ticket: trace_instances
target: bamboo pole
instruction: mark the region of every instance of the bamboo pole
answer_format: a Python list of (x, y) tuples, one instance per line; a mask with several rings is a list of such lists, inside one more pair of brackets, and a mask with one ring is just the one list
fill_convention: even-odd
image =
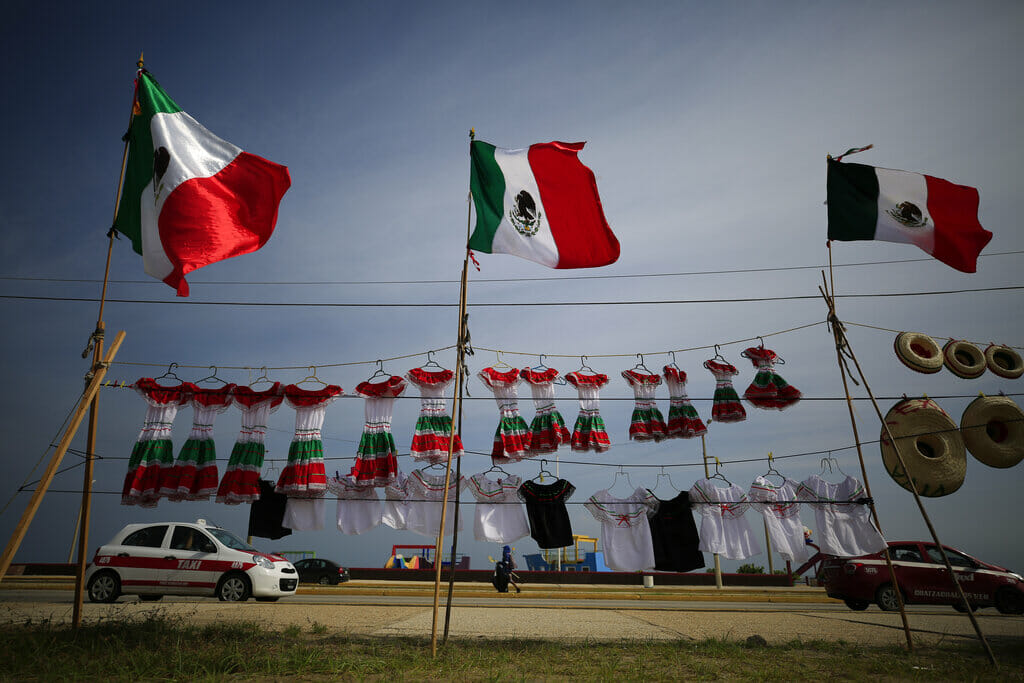
[[(715, 582), (716, 588), (720, 590), (723, 589), (723, 585), (719, 553), (713, 553)], [(701, 435), (703, 462), (705, 474), (705, 479), (709, 478), (710, 474), (708, 466), (707, 458), (706, 439), (704, 434)], [(709, 419), (709, 423), (712, 421)]]
[[(908, 471), (901, 453), (897, 445), (898, 441), (892, 433), (883, 415), (858, 361), (846, 336), (842, 325), (835, 313), (834, 294), (822, 292), (829, 307), (829, 318), (837, 343), (837, 352), (840, 356), (840, 364), (842, 368), (842, 349), (846, 348), (846, 353), (853, 362), (887, 437), (892, 444), (894, 452), (903, 471)], [(998, 664), (963, 591), (962, 587), (933, 525), (925, 509), (912, 477), (908, 477), (909, 486), (920, 513), (939, 552), (956, 590), (966, 609), (965, 611), (990, 662), (998, 669)]]
[(5, 576), (48, 487), (51, 483), (61, 462), (69, 447), (93, 399), (97, 393), (109, 366), (123, 342), (125, 335), (124, 331), (119, 331), (99, 368), (98, 368), (80, 399), (79, 404), (68, 425), (47, 468), (34, 489), (33, 494), (0, 559), (0, 581)]
[[(435, 574), (431, 636), (431, 657), (437, 657), (437, 629), (441, 572), (440, 552), (443, 545), (451, 470), (451, 463), (456, 432), (453, 428), (449, 441), (449, 449), (445, 472), (445, 481), (442, 502), (441, 517), (435, 549)], [(461, 417), (462, 403), (463, 368), (465, 359), (466, 305), (469, 253), (468, 236), (461, 279), (457, 347), (457, 361), (455, 373), (456, 390), (453, 402), (453, 413)], [(476, 134), (471, 128), (470, 135), (471, 144)], [(467, 234), (469, 229), (467, 219)]]

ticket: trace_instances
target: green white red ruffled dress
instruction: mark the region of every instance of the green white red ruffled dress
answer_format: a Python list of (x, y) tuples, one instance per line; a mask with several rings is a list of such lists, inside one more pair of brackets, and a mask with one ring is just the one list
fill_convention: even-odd
[(716, 387), (713, 398), (712, 419), (717, 422), (738, 422), (746, 419), (746, 413), (732, 384), (731, 378), (738, 374), (738, 370), (729, 363), (709, 360), (703, 364), (712, 374), (716, 381)]
[(227, 384), (217, 389), (193, 387), (188, 403), (193, 407), (193, 423), (187, 440), (183, 446), (172, 468), (164, 470), (161, 475), (160, 494), (175, 502), (184, 500), (197, 501), (208, 500), (218, 489), (218, 473), (215, 444), (213, 437), (214, 422), (217, 416), (232, 405), (234, 384)]
[(635, 406), (631, 416), (629, 435), (630, 440), (659, 442), (667, 437), (667, 427), (663, 416), (656, 404), (655, 397), (657, 387), (661, 384), (662, 378), (658, 375), (639, 371), (631, 368), (620, 373), (634, 391)]
[(295, 385), (287, 385), (284, 389), (284, 399), (296, 412), (295, 432), (289, 448), (287, 464), (282, 471), (274, 491), (296, 498), (315, 498), (323, 496), (326, 489), (326, 475), (323, 457), (322, 429), (327, 406), (343, 394), (341, 386), (328, 385), (320, 389), (307, 390)]
[(779, 359), (775, 352), (762, 346), (748, 348), (740, 354), (750, 360), (757, 370), (754, 379), (744, 393), (744, 398), (756, 407), (767, 409), (783, 410), (795, 404), (800, 400), (802, 393), (777, 374), (774, 368)]
[[(447, 402), (444, 396), (445, 389), (452, 383), (455, 374), (450, 370), (431, 371), (416, 367), (405, 374), (406, 380), (419, 388), (421, 397), (421, 411), (416, 423), (411, 449), (413, 459), (436, 464), (447, 460), (452, 430), (452, 420), (447, 411)], [(460, 435), (456, 434), (454, 438), (452, 457), (459, 457), (465, 452)]]
[(705, 434), (707, 429), (688, 397), (685, 387), (687, 382), (687, 376), (684, 371), (672, 365), (665, 365), (663, 371), (670, 398), (670, 403), (667, 426), (667, 432), (668, 438), (691, 438)]
[(218, 503), (233, 504), (250, 503), (260, 499), (259, 478), (266, 452), (265, 437), (269, 415), (277, 410), (284, 399), (281, 382), (275, 382), (270, 388), (258, 392), (246, 386), (237, 386), (233, 392), (235, 404), (241, 409), (241, 429), (232, 450), (226, 470), (221, 480), (216, 497)]
[(391, 424), (394, 400), (404, 392), (407, 383), (399, 376), (391, 376), (378, 383), (364, 382), (356, 386), (356, 394), (365, 398), (365, 422), (362, 436), (357, 449), (357, 457), (350, 474), (351, 478), (357, 486), (372, 487), (384, 487), (396, 480), (398, 470), (396, 454), (397, 450), (391, 430)]
[(174, 459), (171, 430), (179, 408), (187, 402), (195, 385), (186, 382), (170, 387), (161, 386), (153, 378), (141, 378), (132, 386), (146, 403), (147, 408), (142, 428), (131, 453), (122, 491), (122, 504), (155, 507), (160, 497), (159, 490), (162, 470), (173, 468)]
[(562, 416), (555, 405), (554, 399), (555, 395), (553, 385), (559, 374), (554, 368), (547, 368), (541, 372), (530, 368), (523, 368), (520, 372), (520, 377), (530, 385), (536, 413), (529, 426), (530, 436), (530, 453), (535, 456), (555, 453), (561, 444), (570, 444), (571, 435)]
[(521, 460), (530, 456), (530, 433), (529, 428), (520, 413), (518, 405), (518, 385), (520, 381), (519, 371), (513, 368), (504, 372), (489, 366), (478, 373), (478, 378), (493, 392), (499, 411), (499, 421), (494, 437), (491, 456), (493, 464), (505, 464)]
[(583, 374), (577, 371), (566, 374), (565, 379), (577, 389), (579, 398), (580, 411), (575, 423), (570, 442), (572, 451), (587, 451), (604, 452), (610, 449), (610, 442), (603, 419), (599, 411), (600, 404), (599, 391), (609, 380), (605, 374)]

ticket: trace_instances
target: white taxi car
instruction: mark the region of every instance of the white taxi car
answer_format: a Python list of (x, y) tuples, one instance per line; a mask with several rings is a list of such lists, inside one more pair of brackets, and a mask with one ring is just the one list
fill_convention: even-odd
[(142, 600), (158, 600), (165, 595), (217, 596), (221, 601), (245, 601), (251, 596), (261, 601), (275, 601), (296, 592), (298, 576), (294, 567), (286, 558), (259, 552), (228, 531), (200, 519), (195, 522), (168, 522), (127, 525), (108, 543), (98, 548), (85, 576), (88, 596), (91, 602), (114, 602), (121, 594), (138, 594)]

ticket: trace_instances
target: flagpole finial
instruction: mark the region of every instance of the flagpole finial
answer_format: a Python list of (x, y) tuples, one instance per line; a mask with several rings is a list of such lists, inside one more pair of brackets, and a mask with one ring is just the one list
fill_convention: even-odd
[(471, 141), (475, 140), (475, 128), (471, 128), (469, 134), (469, 136)]
[(144, 51), (140, 51), (140, 56), (137, 62), (137, 67), (141, 70), (144, 66)]

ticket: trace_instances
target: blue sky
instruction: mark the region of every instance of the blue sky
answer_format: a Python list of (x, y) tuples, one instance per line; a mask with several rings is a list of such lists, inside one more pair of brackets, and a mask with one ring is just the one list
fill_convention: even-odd
[[(623, 247), (619, 262), (598, 272), (562, 273), (504, 255), (481, 255), (469, 288), (469, 303), (641, 300), (816, 295), (819, 270), (557, 281), (536, 278), (587, 275), (631, 275), (818, 265), (825, 263), (825, 155), (873, 142), (875, 148), (851, 161), (923, 172), (980, 188), (980, 222), (996, 235), (984, 253), (1024, 250), (1015, 208), (1022, 96), (1016, 84), (1024, 54), (1016, 33), (1024, 17), (1019, 3), (532, 3), (247, 3), (173, 8), (132, 4), (14, 3), (2, 30), (6, 141), (0, 197), (0, 292), (9, 296), (97, 297), (97, 282), (47, 282), (25, 278), (100, 279), (138, 53), (145, 49), (146, 67), (181, 106), (212, 131), (245, 149), (288, 166), (293, 179), (273, 237), (264, 250), (192, 273), (192, 301), (456, 303), (466, 224), (469, 130), (503, 148), (553, 140), (588, 141), (580, 157), (596, 174), (607, 216)], [(613, 482), (612, 463), (669, 465), (675, 486), (687, 489), (701, 473), (699, 440), (637, 445), (626, 438), (632, 395), (619, 375), (641, 352), (652, 369), (668, 362), (665, 352), (753, 337), (824, 320), (820, 300), (725, 304), (533, 308), (472, 307), (470, 325), (476, 347), (549, 354), (547, 363), (565, 372), (578, 368), (580, 354), (612, 378), (603, 411), (615, 447), (602, 457), (561, 452), (561, 473), (576, 485), (578, 501)], [(109, 303), (107, 330), (128, 332), (111, 377), (128, 382), (180, 362), (185, 380), (206, 376), (208, 366), (302, 366), (368, 362), (318, 371), (349, 391), (374, 371), (373, 360), (453, 345), (457, 317), (453, 308), (275, 308)], [(0, 462), (2, 505), (27, 478), (81, 389), (81, 351), (96, 321), (95, 303), (4, 299), (1, 304), (11, 327), (0, 343), (10, 390), (0, 399), (7, 437)], [(909, 298), (841, 299), (839, 315), (850, 322), (1024, 346), (1019, 293), (1010, 291)], [(1024, 569), (1015, 501), (1024, 469), (991, 470), (968, 456), (967, 479), (958, 493), (925, 504), (943, 541), (992, 562)], [(711, 426), (708, 451), (723, 461), (844, 448), (853, 442), (845, 403), (818, 399), (781, 413), (750, 410), (746, 423)], [(934, 261), (836, 268), (839, 293), (905, 292), (1019, 285), (1020, 254), (982, 256), (977, 275), (964, 275)], [(876, 395), (938, 396), (1020, 391), (1020, 382), (914, 374), (892, 354), (893, 333), (851, 325), (850, 339)], [(810, 398), (842, 396), (831, 337), (822, 324), (765, 340), (788, 362), (779, 371)], [(95, 489), (117, 492), (145, 410), (133, 392), (109, 389), (102, 393)], [(247, 508), (165, 501), (153, 512), (121, 506), (117, 495), (96, 495), (90, 545), (101, 544), (126, 522), (207, 517), (244, 534)], [(429, 541), (385, 528), (351, 538), (329, 529), (258, 546), (311, 551), (357, 567), (382, 565), (393, 544)], [(72, 538), (78, 495), (48, 494), (17, 560), (64, 561)], [(890, 539), (927, 537), (912, 498), (886, 475), (875, 443), (863, 450), (884, 531)], [(114, 244), (109, 297), (175, 302), (174, 291), (144, 275), (140, 258), (124, 239)], [(348, 469), (362, 426), (361, 400), (345, 397), (328, 410), (324, 433), (329, 471)], [(463, 435), (469, 450), (488, 451), (497, 415), (486, 388), (472, 379)], [(842, 242), (833, 246), (836, 264), (924, 257), (914, 246)], [(714, 387), (703, 350), (676, 354), (694, 397), (710, 397)], [(396, 404), (393, 433), (406, 452), (419, 406), (414, 397)], [(271, 421), (270, 457), (285, 457), (294, 413), (283, 407)], [(779, 460), (777, 468), (797, 480), (820, 470), (820, 456)], [(234, 409), (217, 421), (222, 469), (239, 425)], [(725, 476), (745, 486), (768, 467), (763, 463), (725, 465)], [(0, 516), (0, 534), (8, 538), (29, 496), (22, 492)], [(856, 403), (863, 439), (877, 439), (879, 424), (867, 402)], [(597, 536), (598, 524), (578, 505), (571, 510), (576, 531)], [(469, 541), (459, 544), (479, 568), (497, 548)], [(441, 284), (252, 284), (259, 282), (377, 282), (445, 279)], [(722, 354), (741, 369), (740, 391), (754, 374), (733, 344)], [(81, 489), (81, 467), (58, 476), (54, 490)], [(570, 423), (577, 413), (573, 392), (562, 386), (560, 408)], [(843, 470), (860, 476), (853, 450), (835, 451)], [(632, 483), (653, 486), (657, 469), (632, 468)], [(939, 401), (957, 422), (969, 397)], [(305, 370), (271, 370), (271, 377), (291, 383), (307, 375)], [(395, 375), (427, 360), (422, 357), (384, 364)], [(471, 474), (489, 467), (488, 457), (469, 456), (463, 469)], [(181, 411), (174, 442), (185, 441), (192, 412)], [(469, 362), (474, 373), (497, 358), (482, 349)], [(534, 365), (536, 355), (502, 357), (516, 366)], [(511, 470), (530, 478), (538, 467), (529, 461)], [(222, 370), (231, 381), (247, 382), (245, 370)], [(537, 551), (526, 538), (517, 553)], [(711, 402), (695, 402), (704, 417)]]

